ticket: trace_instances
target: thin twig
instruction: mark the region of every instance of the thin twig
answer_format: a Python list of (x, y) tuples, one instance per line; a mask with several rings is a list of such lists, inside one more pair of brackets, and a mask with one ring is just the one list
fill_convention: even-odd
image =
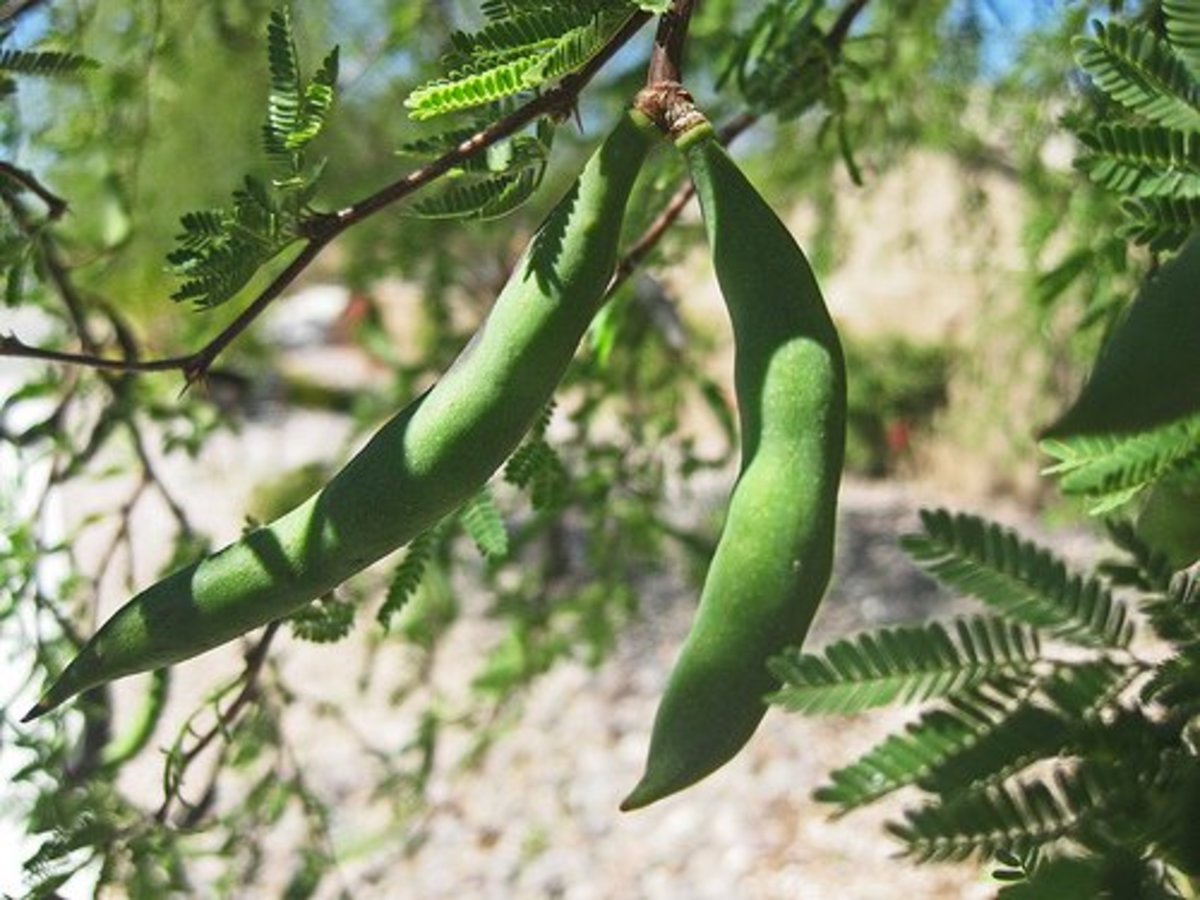
[(172, 803), (178, 796), (178, 790), (186, 771), (217, 737), (228, 732), (246, 705), (257, 695), (260, 677), (269, 653), (271, 643), (281, 624), (277, 620), (267, 626), (258, 642), (247, 652), (245, 668), (241, 676), (243, 686), (235, 698), (225, 710), (218, 713), (217, 721), (208, 731), (198, 736), (195, 744), (183, 754), (177, 766), (173, 789), (168, 791), (154, 818), (160, 823), (165, 821)]
[(195, 530), (186, 512), (166, 486), (151, 460), (145, 446), (144, 438), (140, 430), (130, 421), (126, 421), (130, 439), (143, 470), (143, 475), (151, 484), (167, 506), (185, 538), (189, 539), (195, 535)]
[(23, 14), (28, 12), (48, 1), (46, 0), (8, 0), (0, 9), (0, 26), (6, 25)]
[(843, 10), (826, 36), (825, 42), (827, 47), (835, 57), (839, 53), (846, 40), (853, 25), (870, 0), (851, 0)]
[(134, 552), (131, 539), (132, 519), (135, 509), (151, 483), (150, 479), (143, 473), (129, 498), (117, 511), (118, 526), (104, 550), (99, 556), (93, 570), (95, 574), (93, 581), (98, 584), (104, 577), (111, 566), (115, 565), (117, 554), (122, 546), (127, 547), (128, 563), (126, 582), (130, 580), (135, 567)]
[[(682, 214), (695, 193), (693, 183), (685, 179), (663, 210), (632, 245), (619, 262), (605, 298), (611, 298), (647, 258)], [(851, 0), (836, 19), (825, 39), (826, 48), (832, 58), (839, 55), (853, 25), (870, 0)], [(729, 145), (758, 122), (760, 117), (757, 113), (743, 112), (718, 129), (718, 138), (724, 145)]]
[(16, 166), (9, 162), (0, 160), (0, 175), (17, 183), (27, 190), (36, 195), (47, 207), (49, 220), (56, 220), (62, 217), (68, 209), (67, 201), (57, 195), (44, 185), (29, 171)]
[[(86, 351), (93, 354), (98, 350), (98, 344), (88, 329), (84, 312), (85, 302), (71, 280), (68, 267), (44, 229), (33, 222), (25, 205), (20, 198), (8, 192), (0, 192), (0, 199), (8, 209), (22, 234), (29, 239), (39, 253), (47, 275), (67, 310), (68, 315)], [(0, 335), (0, 356), (21, 354), (9, 354), (8, 349), (12, 341)], [(23, 346), (20, 341), (16, 341), (17, 345)]]
[(543, 116), (564, 116), (570, 113), (583, 89), (601, 69), (649, 20), (651, 14), (639, 12), (632, 15), (625, 24), (602, 49), (579, 70), (565, 77), (556, 87), (537, 97), (509, 115), (477, 133), (432, 162), (359, 202), (338, 212), (334, 227), (337, 233), (395, 202), (404, 198), (488, 147), (510, 136)]
[(683, 57), (686, 40), (695, 4), (693, 0), (676, 0), (671, 10), (661, 17), (647, 74), (647, 86), (653, 86), (663, 82), (681, 83), (683, 79)]
[[(646, 259), (681, 215), (695, 194), (694, 186), (690, 180), (684, 180), (663, 210), (621, 258), (608, 289), (607, 297), (611, 297)], [(718, 130), (718, 139), (727, 146), (758, 122), (758, 117), (749, 113), (742, 113)]]

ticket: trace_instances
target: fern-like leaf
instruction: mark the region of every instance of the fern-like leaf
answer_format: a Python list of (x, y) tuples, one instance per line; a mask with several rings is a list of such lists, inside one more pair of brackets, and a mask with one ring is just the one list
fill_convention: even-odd
[(298, 56), (295, 46), (289, 6), (285, 5), (271, 12), (267, 32), (268, 65), (270, 86), (268, 101), (268, 115), (264, 133), (264, 142), (269, 155), (288, 154), (287, 141), (289, 136), (298, 130), (301, 116), (302, 88)]
[(1200, 648), (1200, 565), (1176, 573), (1171, 580), (1167, 591), (1160, 597), (1145, 604), (1144, 608), (1149, 617), (1151, 626), (1159, 637), (1172, 643), (1179, 649)]
[(451, 38), (455, 49), (449, 75), (416, 88), (405, 101), (411, 118), (419, 120), (492, 103), (531, 91), (571, 73), (592, 59), (633, 13), (633, 5), (605, 0), (585, 0), (574, 5), (554, 4), (498, 4), (490, 6), (492, 23), (472, 34), (458, 33)]
[(441, 529), (436, 526), (423, 532), (411, 541), (400, 564), (395, 569), (384, 601), (377, 613), (377, 619), (385, 630), (389, 630), (394, 619), (404, 608), (420, 587), (421, 583), (441, 536)]
[(559, 7), (503, 17), (475, 33), (456, 32), (451, 37), (452, 44), (457, 52), (466, 58), (504, 60), (516, 55), (538, 54), (552, 49), (564, 34), (588, 23), (593, 17), (595, 4), (582, 3), (568, 7)]
[(1138, 533), (1130, 520), (1110, 518), (1104, 522), (1111, 541), (1129, 556), (1129, 562), (1122, 560), (1106, 560), (1100, 564), (1098, 571), (1111, 582), (1118, 585), (1128, 585), (1147, 591), (1162, 592), (1169, 587), (1174, 570), (1167, 557), (1147, 544)]
[(534, 88), (556, 80), (582, 67), (601, 50), (609, 38), (628, 19), (628, 11), (615, 15), (596, 15), (589, 21), (562, 34), (552, 47), (542, 54), (537, 64), (525, 73), (526, 88)]
[(499, 218), (520, 206), (535, 192), (540, 182), (542, 169), (526, 168), (518, 171), (468, 183), (451, 185), (436, 196), (421, 201), (411, 206), (414, 213), (424, 218), (435, 219), (470, 219), (485, 220)]
[(338, 641), (348, 635), (353, 626), (357, 606), (352, 603), (338, 599), (332, 593), (305, 607), (291, 616), (289, 620), (293, 633), (298, 639), (315, 643), (329, 643)]
[(0, 72), (13, 75), (44, 77), (62, 77), (74, 75), (98, 68), (99, 64), (95, 59), (79, 54), (56, 51), (32, 51), (17, 49), (0, 49)]
[(1186, 66), (1194, 78), (1200, 80), (1200, 7), (1192, 0), (1162, 0), (1162, 10), (1165, 16), (1168, 39), (1175, 53)]
[(1152, 250), (1162, 252), (1178, 249), (1200, 226), (1200, 197), (1148, 197), (1126, 200), (1121, 206), (1128, 220), (1118, 230), (1119, 237), (1147, 246)]
[(1112, 663), (1101, 661), (1061, 667), (1052, 675), (1039, 681), (1037, 695), (1021, 705), (993, 727), (981, 732), (975, 740), (933, 766), (927, 776), (919, 782), (921, 787), (948, 797), (969, 785), (999, 782), (1039, 760), (1074, 752), (1086, 743), (1086, 734), (1097, 713), (1126, 682), (1124, 669)]
[(1040, 652), (1035, 632), (996, 619), (956, 620), (954, 640), (942, 624), (888, 629), (831, 644), (820, 654), (807, 654), (795, 649), (770, 660), (771, 670), (784, 686), (768, 699), (786, 709), (807, 714), (850, 714), (895, 703), (913, 703), (961, 691), (999, 677), (1021, 677), (1030, 671)]
[(533, 506), (537, 509), (556, 509), (565, 502), (569, 486), (569, 477), (566, 467), (553, 447), (542, 436), (529, 439), (515, 452), (506, 465), (504, 478), (510, 483), (529, 491)]
[(286, 164), (294, 171), (300, 167), (297, 153), (314, 140), (323, 128), (334, 103), (340, 55), (336, 46), (325, 58), (309, 84), (302, 80), (289, 9), (286, 5), (272, 13), (268, 25), (268, 64), (270, 85), (267, 120), (263, 128), (263, 144), (268, 155)]
[(193, 300), (199, 308), (212, 308), (232, 298), (250, 281), (259, 269), (289, 246), (297, 237), (294, 228), (265, 185), (257, 179), (247, 177), (242, 188), (234, 193), (232, 210), (205, 211), (185, 214), (180, 220), (184, 231), (177, 236), (177, 248), (168, 255), (167, 260), (174, 274), (184, 280), (182, 286), (171, 296), (177, 301)]
[(971, 690), (949, 698), (945, 707), (932, 710), (907, 727), (904, 733), (891, 735), (854, 763), (831, 773), (831, 783), (818, 789), (813, 795), (816, 800), (837, 805), (839, 815), (875, 801), (895, 791), (917, 783), (945, 761), (957, 756), (1007, 717), (1026, 695), (1029, 681), (1010, 681)]
[(1115, 23), (1096, 23), (1096, 38), (1078, 43), (1077, 58), (1098, 88), (1115, 101), (1140, 116), (1170, 128), (1200, 131), (1200, 111), (1197, 107), (1197, 84), (1185, 64), (1171, 52), (1170, 48), (1146, 28), (1128, 27)]
[(940, 510), (922, 510), (921, 518), (926, 534), (905, 536), (901, 543), (908, 554), (923, 568), (945, 584), (979, 598), (999, 612), (1063, 638), (1087, 646), (1124, 647), (1133, 634), (1125, 605), (1115, 599), (1097, 579), (1069, 573), (1065, 565), (1049, 551), (1023, 539), (1015, 532), (973, 516)]
[(465, 504), (459, 516), (464, 528), (482, 554), (490, 560), (499, 560), (505, 558), (509, 551), (509, 542), (503, 519), (490, 490), (485, 488)]
[(287, 147), (292, 150), (299, 150), (311, 142), (322, 130), (332, 109), (336, 95), (336, 87), (339, 68), (339, 50), (335, 46), (325, 58), (310, 83), (305, 86), (300, 117), (296, 127), (287, 137)]
[(1200, 196), (1200, 132), (1164, 128), (1160, 126), (1106, 125), (1079, 134), (1091, 153), (1080, 160), (1079, 165), (1096, 184), (1129, 196), (1186, 198)]
[(993, 855), (999, 851), (1021, 852), (1068, 836), (1086, 821), (1100, 815), (1118, 789), (1104, 780), (1082, 773), (1058, 769), (1052, 777), (965, 789), (945, 803), (935, 803), (907, 813), (903, 823), (890, 823), (889, 830), (905, 844), (907, 854), (921, 861), (961, 861), (976, 855)]
[(1200, 458), (1200, 416), (1194, 416), (1158, 428), (1129, 436), (1117, 435), (1082, 436), (1041, 442), (1041, 449), (1056, 461), (1044, 473), (1059, 475), (1061, 489), (1068, 494), (1086, 496), (1095, 501), (1090, 511), (1096, 515), (1106, 514), (1126, 504), (1154, 482), (1168, 475), (1195, 465)]
[(525, 89), (524, 75), (537, 63), (536, 57), (524, 56), (513, 61), (486, 68), (482, 71), (462, 70), (452, 73), (446, 78), (433, 82), (413, 91), (405, 101), (412, 119), (421, 120), (498, 101), (516, 95)]

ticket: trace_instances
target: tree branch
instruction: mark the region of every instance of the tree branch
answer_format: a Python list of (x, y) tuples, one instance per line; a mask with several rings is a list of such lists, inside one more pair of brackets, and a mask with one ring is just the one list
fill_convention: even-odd
[[(695, 189), (690, 179), (685, 179), (661, 213), (634, 243), (619, 262), (605, 297), (610, 298), (636, 271), (682, 214), (695, 194)], [(750, 113), (742, 113), (718, 130), (718, 139), (725, 145), (732, 143), (758, 121), (758, 117)]]
[(241, 676), (243, 686), (228, 708), (218, 714), (216, 723), (196, 740), (195, 744), (184, 753), (173, 771), (173, 778), (165, 778), (165, 797), (154, 817), (159, 824), (165, 821), (172, 803), (178, 796), (178, 790), (185, 772), (216, 738), (229, 732), (244, 707), (257, 695), (260, 677), (274, 637), (282, 623), (277, 621), (268, 625), (257, 643), (247, 652), (245, 668)]
[(435, 160), (335, 214), (316, 216), (308, 222), (308, 239), (299, 255), (223, 330), (198, 351), (189, 354), (143, 361), (102, 357), (85, 346), (85, 353), (72, 353), (31, 347), (12, 335), (0, 336), (0, 357), (20, 357), (105, 370), (138, 373), (180, 370), (189, 385), (204, 376), (215, 360), (269, 305), (277, 299), (333, 240), (358, 223), (414, 193), (453, 168), (546, 115), (566, 116), (574, 106), (581, 92), (610, 59), (648, 22), (650, 13), (635, 12), (602, 49), (579, 70), (564, 77), (557, 86), (540, 95), (502, 119), (485, 128)]
[(62, 217), (67, 210), (68, 206), (67, 202), (44, 186), (31, 172), (16, 166), (9, 162), (0, 160), (0, 176), (10, 179), (37, 196), (47, 207), (49, 220), (56, 220)]
[(842, 11), (827, 35), (825, 42), (832, 55), (836, 56), (840, 53), (851, 28), (870, 0), (850, 0)]
[(683, 55), (691, 19), (695, 4), (693, 0), (676, 0), (672, 9), (661, 17), (648, 70), (646, 83), (648, 87), (665, 82), (681, 83), (683, 79)]

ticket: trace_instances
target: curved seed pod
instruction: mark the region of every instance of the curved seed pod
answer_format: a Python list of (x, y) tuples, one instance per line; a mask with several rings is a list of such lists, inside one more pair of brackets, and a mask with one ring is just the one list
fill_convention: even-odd
[(1069, 409), (1040, 435), (1044, 438), (1063, 438), (1081, 435), (1143, 431), (1200, 411), (1200, 367), (1197, 363), (1197, 345), (1200, 341), (1200, 300), (1197, 296), (1197, 284), (1200, 279), (1200, 236), (1192, 236), (1177, 254), (1147, 279), (1106, 342), (1085, 385)]
[(293, 511), (193, 565), (172, 574), (133, 598), (102, 626), (25, 719), (45, 713), (80, 691), (125, 675), (165, 666), (211, 649), (257, 627), (290, 614), (436, 523), (474, 495), (511, 453), (551, 397), (602, 300), (615, 265), (625, 207), (656, 130), (639, 112), (627, 113), (587, 163), (573, 187), (543, 223), (478, 332), (437, 384), (390, 420), (326, 486)]
[(831, 571), (837, 494), (843, 459), (846, 412), (846, 388), (843, 356), (838, 337), (806, 258), (785, 227), (721, 147), (706, 121), (678, 139), (700, 199), (715, 269), (734, 328), (735, 376), (742, 444), (741, 470), (730, 499), (726, 521), (706, 579), (696, 618), (672, 672), (655, 718), (645, 774), (621, 806), (624, 811), (642, 807), (697, 782), (732, 758), (750, 738), (766, 711), (765, 695), (779, 687), (766, 662), (786, 646), (801, 643), (826, 588)]

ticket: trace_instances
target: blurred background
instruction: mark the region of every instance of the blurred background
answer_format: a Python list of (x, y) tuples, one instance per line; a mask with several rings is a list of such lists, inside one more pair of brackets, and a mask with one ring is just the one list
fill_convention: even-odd
[[(381, 421), (438, 377), (478, 325), (527, 238), (644, 78), (649, 28), (603, 69), (556, 135), (543, 185), (524, 207), (496, 222), (423, 219), (401, 203), (345, 233), (188, 391), (178, 370), (134, 377), (0, 358), (1, 652), (5, 655), (0, 891), (20, 896), (33, 874), (70, 896), (118, 896), (597, 897), (987, 897), (996, 889), (974, 866), (914, 867), (894, 858), (883, 809), (834, 820), (809, 796), (829, 772), (906, 721), (902, 712), (823, 721), (774, 712), (743, 755), (690, 792), (633, 815), (615, 811), (640, 769), (656, 700), (689, 622), (737, 465), (729, 330), (692, 206), (602, 313), (543, 428), (524, 448), (527, 470), (497, 476), (475, 521), (453, 521), (428, 541), (423, 559), (400, 553), (353, 579), (309, 618), (177, 666), (144, 750), (98, 775), (85, 764), (97, 730), (120, 734), (154, 691), (141, 675), (33, 728), (14, 724), (42, 681), (106, 615), (161, 572), (289, 508), (326, 480)], [(688, 83), (715, 123), (754, 116), (732, 150), (811, 256), (847, 348), (851, 414), (836, 577), (809, 642), (814, 646), (865, 628), (949, 615), (968, 607), (921, 576), (896, 545), (928, 505), (981, 512), (1039, 535), (1073, 560), (1097, 556), (1079, 513), (1042, 480), (1035, 435), (1071, 394), (1136, 272), (1113, 236), (1116, 207), (1074, 171), (1070, 118), (1089, 99), (1074, 69), (1070, 41), (1113, 4), (955, 0), (863, 4), (835, 61), (813, 53), (813, 43), (854, 4), (705, 1), (691, 31)], [(263, 173), (261, 135), (268, 85), (264, 34), (274, 4), (252, 0), (135, 3), (43, 4), (16, 19), (8, 43), (82, 52), (101, 64), (75, 80), (26, 79), (3, 103), (7, 156), (71, 204), (50, 232), (81, 314), (43, 257), (11, 269), (0, 329), (31, 345), (77, 350), (81, 318), (98, 353), (150, 359), (188, 354), (228, 326), (272, 269), (231, 302), (205, 309), (168, 299), (180, 285), (166, 264), (185, 212), (224, 206), (247, 174)], [(309, 74), (335, 43), (342, 63), (336, 109), (313, 154), (328, 159), (313, 206), (339, 210), (423, 162), (420, 143), (452, 125), (411, 121), (404, 98), (437, 73), (453, 31), (482, 23), (480, 3), (313, 0), (292, 9), (299, 60)], [(679, 161), (657, 153), (629, 214), (627, 244), (645, 231), (681, 181)], [(233, 723), (219, 718), (243, 686), (247, 655), (256, 662), (253, 697)], [(44, 841), (82, 814), (92, 830), (46, 853)]]

